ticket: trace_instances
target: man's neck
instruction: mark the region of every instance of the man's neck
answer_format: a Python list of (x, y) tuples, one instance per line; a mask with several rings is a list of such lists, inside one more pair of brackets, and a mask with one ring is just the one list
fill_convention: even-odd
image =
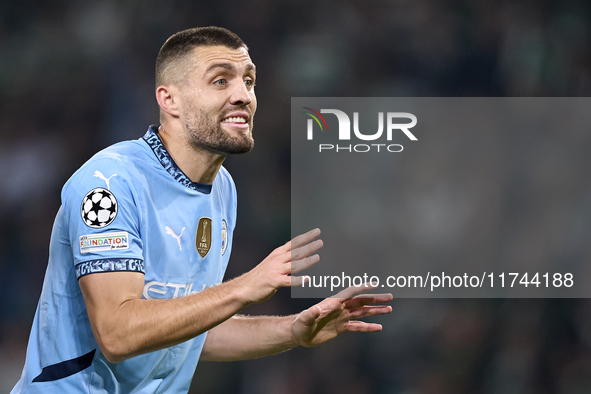
[(191, 181), (206, 184), (212, 184), (226, 156), (207, 151), (193, 146), (186, 141), (179, 140), (178, 134), (169, 133), (164, 127), (160, 126), (158, 130), (158, 134), (162, 142), (170, 155), (176, 164)]

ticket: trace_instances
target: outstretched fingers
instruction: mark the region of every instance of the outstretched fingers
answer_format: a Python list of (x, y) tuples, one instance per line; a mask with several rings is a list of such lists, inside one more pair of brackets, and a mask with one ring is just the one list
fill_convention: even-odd
[[(288, 274), (293, 274), (305, 270), (318, 262), (320, 258), (316, 252), (323, 247), (323, 240), (315, 239), (320, 233), (320, 229), (314, 229), (293, 239), (289, 244), (291, 249), (285, 249), (283, 252), (290, 255), (285, 257), (285, 263), (286, 263), (284, 272)], [(297, 286), (303, 284), (303, 279), (294, 277), (291, 277), (289, 284), (286, 283), (287, 286)]]
[(373, 323), (368, 323), (360, 321), (350, 321), (347, 328), (347, 331), (352, 332), (377, 332), (382, 330), (382, 326), (381, 324)]
[(315, 240), (311, 242), (301, 246), (297, 248), (293, 248), (291, 251), (291, 261), (296, 261), (304, 258), (311, 255), (316, 252), (323, 247), (323, 240)]
[(375, 289), (378, 285), (374, 283), (367, 282), (359, 286), (352, 286), (345, 289), (330, 298), (336, 299), (341, 302), (345, 302), (358, 296), (362, 295), (362, 293)]
[(317, 228), (295, 237), (290, 241), (284, 245), (287, 251), (289, 251), (297, 249), (304, 245), (309, 243), (319, 236), (321, 232), (320, 229)]
[(297, 273), (301, 271), (305, 270), (317, 263), (320, 259), (319, 254), (315, 254), (298, 260), (290, 262), (289, 273)]
[(354, 309), (350, 311), (350, 319), (358, 319), (366, 317), (387, 314), (392, 312), (392, 307), (387, 305), (381, 305), (379, 306), (364, 306), (360, 308)]
[(315, 228), (305, 233), (300, 235), (293, 238), (291, 242), (292, 248), (297, 248), (308, 243), (320, 235), (321, 231), (317, 228)]
[(316, 254), (311, 256), (295, 261), (285, 265), (285, 269), (284, 271), (285, 275), (283, 278), (283, 286), (288, 287), (293, 287), (302, 286), (309, 277), (289, 275), (290, 274), (297, 273), (306, 269), (317, 263), (320, 260), (319, 255)]
[(346, 301), (345, 302), (345, 307), (351, 310), (359, 308), (365, 305), (378, 304), (391, 301), (393, 299), (393, 295), (389, 293), (384, 294), (372, 294), (360, 295)]
[(304, 284), (305, 278), (304, 276), (286, 276), (285, 279), (285, 287), (296, 287), (301, 286)]

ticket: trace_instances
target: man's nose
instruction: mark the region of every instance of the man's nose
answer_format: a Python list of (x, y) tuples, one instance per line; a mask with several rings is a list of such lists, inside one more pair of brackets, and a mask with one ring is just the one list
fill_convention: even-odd
[(244, 83), (245, 82), (240, 82), (234, 89), (230, 98), (230, 103), (234, 105), (247, 105), (251, 103), (252, 99), (249, 91)]

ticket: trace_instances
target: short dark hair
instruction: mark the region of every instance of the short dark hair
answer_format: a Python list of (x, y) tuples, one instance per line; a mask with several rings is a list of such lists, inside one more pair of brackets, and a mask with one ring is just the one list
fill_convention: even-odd
[(224, 28), (212, 26), (187, 29), (179, 32), (168, 38), (159, 51), (156, 61), (156, 68), (155, 72), (156, 80), (156, 87), (164, 83), (166, 71), (170, 65), (180, 60), (198, 46), (224, 46), (234, 50), (243, 47), (248, 50), (246, 44), (234, 33)]

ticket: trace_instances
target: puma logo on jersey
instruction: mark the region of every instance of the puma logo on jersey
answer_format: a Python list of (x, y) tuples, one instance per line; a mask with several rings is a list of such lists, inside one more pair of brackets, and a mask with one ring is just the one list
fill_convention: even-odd
[(97, 177), (105, 181), (106, 183), (107, 190), (110, 190), (110, 179), (115, 176), (117, 176), (117, 174), (113, 174), (108, 178), (106, 178), (100, 171), (96, 170), (93, 176), (96, 177)]
[(180, 235), (178, 235), (168, 226), (166, 226), (166, 233), (171, 235), (172, 236), (177, 240), (180, 250), (181, 251), (182, 251), (181, 240), (182, 235), (185, 229), (185, 227), (182, 228)]

